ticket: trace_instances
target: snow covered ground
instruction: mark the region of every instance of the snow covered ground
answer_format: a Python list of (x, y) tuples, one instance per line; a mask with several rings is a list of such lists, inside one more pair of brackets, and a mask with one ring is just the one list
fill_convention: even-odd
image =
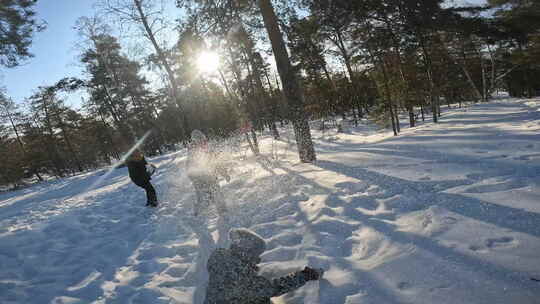
[[(278, 142), (266, 137), (262, 142), (264, 157), (256, 159), (246, 150), (229, 154), (234, 170), (232, 182), (221, 184), (230, 210), (230, 225), (251, 228), (266, 239), (269, 248), (262, 257), (261, 273), (270, 277), (282, 275), (308, 265), (327, 268), (324, 280), (312, 282), (293, 293), (274, 299), (275, 303), (351, 304), (372, 303), (540, 303), (540, 100), (503, 99), (466, 108), (446, 110), (439, 125), (426, 123), (414, 128), (403, 128), (399, 137), (363, 125), (344, 134), (314, 132), (319, 161), (314, 164), (302, 164), (297, 161), (291, 134), (284, 131), (284, 139)], [(158, 210), (145, 207), (144, 192), (128, 181), (126, 169), (102, 170), (38, 185), (19, 191), (0, 194), (0, 303), (199, 303), (205, 278), (204, 263), (213, 245), (226, 245), (225, 232), (229, 226), (215, 218), (211, 209), (203, 219), (190, 216), (195, 194), (184, 173), (185, 151), (152, 159), (160, 171), (153, 180), (163, 205)]]

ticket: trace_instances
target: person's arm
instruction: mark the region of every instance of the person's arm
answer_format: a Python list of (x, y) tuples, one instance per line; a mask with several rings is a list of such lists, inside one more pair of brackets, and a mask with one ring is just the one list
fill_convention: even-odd
[(297, 289), (305, 285), (308, 280), (307, 276), (301, 271), (297, 271), (299, 272), (292, 273), (280, 278), (274, 279), (272, 281), (272, 285), (274, 289), (274, 293), (270, 297), (277, 297)]
[[(304, 271), (299, 271), (283, 277), (271, 280), (271, 281), (261, 276), (257, 276), (246, 279), (243, 283), (241, 282), (239, 288), (237, 290), (241, 291), (242, 299), (247, 300), (254, 300), (264, 298), (268, 298), (277, 297), (302, 287), (305, 283), (311, 279)], [(236, 296), (230, 300), (237, 300)]]
[(283, 277), (273, 280), (272, 283), (275, 290), (274, 294), (271, 296), (274, 297), (279, 296), (297, 289), (301, 287), (306, 284), (306, 282), (313, 280), (317, 280), (321, 278), (323, 274), (323, 271), (319, 269), (314, 269), (309, 267), (305, 267), (304, 270), (295, 272)]

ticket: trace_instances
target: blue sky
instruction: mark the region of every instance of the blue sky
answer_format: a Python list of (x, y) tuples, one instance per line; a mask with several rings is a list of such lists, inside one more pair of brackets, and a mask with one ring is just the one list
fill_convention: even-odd
[(93, 0), (39, 0), (36, 5), (38, 17), (46, 21), (48, 25), (46, 30), (35, 35), (30, 51), (36, 56), (26, 61), (24, 65), (11, 69), (3, 68), (0, 72), (0, 85), (6, 87), (8, 96), (12, 97), (14, 101), (19, 103), (32, 94), (39, 85), (51, 85), (63, 77), (80, 75), (82, 69), (76, 66), (77, 62), (77, 52), (74, 47), (74, 43), (78, 40), (77, 34), (73, 27), (77, 19), (82, 16), (93, 16)]
[[(82, 68), (77, 58), (80, 52), (75, 46), (80, 40), (75, 29), (73, 28), (78, 18), (84, 16), (91, 16), (95, 15), (94, 5), (97, 0), (38, 0), (36, 7), (38, 18), (47, 21), (47, 27), (44, 31), (35, 34), (31, 48), (30, 48), (35, 57), (29, 59), (22, 65), (13, 69), (0, 68), (0, 87), (5, 87), (7, 93), (15, 102), (20, 103), (35, 92), (38, 86), (52, 85), (62, 78), (71, 76), (76, 77), (82, 75)], [(80, 103), (81, 94), (72, 94), (69, 98), (68, 103), (78, 107)], [(172, 15), (177, 13), (174, 0), (165, 0), (166, 5), (171, 6), (165, 10)], [(169, 16), (170, 21), (174, 21), (175, 16)]]

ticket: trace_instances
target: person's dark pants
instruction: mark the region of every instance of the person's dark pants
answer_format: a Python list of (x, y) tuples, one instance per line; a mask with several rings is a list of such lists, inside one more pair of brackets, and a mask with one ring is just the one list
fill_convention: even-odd
[(136, 185), (144, 189), (145, 189), (147, 197), (147, 204), (152, 205), (158, 204), (157, 203), (157, 196), (154, 188), (148, 179), (147, 181), (136, 183)]

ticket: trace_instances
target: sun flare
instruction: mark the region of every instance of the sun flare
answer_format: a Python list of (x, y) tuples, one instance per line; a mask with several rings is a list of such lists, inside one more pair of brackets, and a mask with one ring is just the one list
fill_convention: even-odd
[(218, 54), (214, 52), (210, 51), (205, 51), (201, 53), (200, 53), (197, 59), (197, 66), (200, 72), (205, 73), (212, 73), (217, 71), (220, 62)]

